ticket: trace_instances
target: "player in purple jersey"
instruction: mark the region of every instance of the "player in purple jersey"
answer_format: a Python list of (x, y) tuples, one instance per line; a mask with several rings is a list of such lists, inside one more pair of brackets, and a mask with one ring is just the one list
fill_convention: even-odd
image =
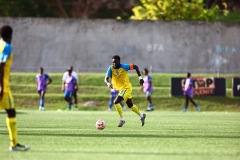
[(77, 87), (77, 81), (75, 77), (73, 76), (72, 75), (72, 69), (70, 68), (66, 71), (68, 71), (68, 75), (66, 79), (64, 81), (62, 85), (62, 90), (64, 93), (64, 98), (66, 102), (67, 100), (68, 104), (67, 110), (70, 111), (71, 109), (71, 107), (73, 103), (72, 104), (72, 99), (73, 93), (75, 89), (79, 89)]
[(152, 77), (149, 74), (149, 72), (147, 68), (144, 68), (142, 72), (144, 74), (142, 75), (146, 75), (143, 78), (144, 82), (142, 87), (141, 88), (139, 92), (141, 92), (143, 90), (146, 95), (146, 96), (148, 103), (147, 111), (152, 111), (154, 110), (154, 106), (153, 106), (151, 97), (153, 89), (152, 81)]
[(196, 108), (199, 113), (200, 111), (200, 107), (194, 102), (193, 97), (194, 90), (193, 85), (194, 82), (192, 78), (191, 77), (191, 73), (187, 73), (187, 77), (184, 85), (184, 90), (183, 94), (185, 97), (185, 104), (183, 112), (186, 112), (188, 108), (189, 101), (190, 99), (190, 101)]
[(45, 109), (44, 102), (46, 90), (48, 85), (52, 83), (52, 80), (49, 75), (44, 73), (44, 69), (41, 67), (40, 66), (39, 72), (40, 73), (36, 75), (37, 90), (37, 94), (38, 93), (40, 98), (40, 102), (39, 111), (44, 111)]
[[(74, 109), (77, 110), (78, 110), (78, 95), (77, 97), (78, 91), (78, 87), (76, 87), (73, 92), (72, 95), (74, 100), (74, 104), (72, 105), (74, 105)], [(72, 71), (71, 75), (75, 78), (76, 78), (78, 84), (78, 77), (79, 79), (78, 73), (73, 70), (73, 66), (71, 66), (68, 68), (72, 70)], [(65, 80), (66, 80), (68, 76), (68, 71), (67, 71), (65, 72), (64, 73), (62, 78), (62, 82), (63, 84)]]

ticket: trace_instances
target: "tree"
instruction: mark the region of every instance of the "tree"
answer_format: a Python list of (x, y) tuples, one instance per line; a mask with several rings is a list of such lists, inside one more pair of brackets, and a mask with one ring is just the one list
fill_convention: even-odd
[(101, 6), (107, 2), (107, 0), (68, 0), (69, 1), (63, 0), (54, 0), (52, 4), (52, 8), (56, 11), (54, 12), (59, 16), (57, 17), (68, 18), (77, 18), (86, 19), (95, 13)]
[[(52, 5), (54, 9), (55, 13), (57, 13), (58, 17), (69, 18), (78, 18), (85, 19), (98, 17), (98, 13), (99, 14), (104, 17), (102, 18), (115, 18), (117, 15), (114, 17), (111, 16), (113, 15), (110, 15), (114, 13), (114, 10), (117, 11), (118, 15), (120, 14), (124, 14), (127, 12), (131, 11), (131, 10), (134, 6), (134, 0), (127, 0), (129, 1), (123, 0), (117, 0), (119, 1), (113, 0), (54, 0), (52, 4)], [(106, 12), (107, 14), (103, 13)], [(109, 13), (111, 13), (108, 15), (107, 15)]]
[(219, 13), (220, 13), (220, 8), (216, 5), (214, 6), (209, 9), (204, 8), (205, 4), (204, 4), (203, 0), (140, 0), (140, 5), (133, 8), (133, 13), (134, 13), (131, 17), (131, 19), (136, 20), (201, 20), (205, 21), (214, 20)]
[(221, 10), (229, 9), (227, 10), (232, 11), (240, 11), (240, 1), (238, 0), (204, 0), (204, 2), (207, 9), (208, 7), (208, 9), (212, 7), (213, 6), (218, 5)]
[(115, 18), (119, 15), (124, 16), (129, 18), (132, 14), (132, 8), (136, 5), (135, 0), (105, 0), (49, 0), (51, 1), (45, 0), (0, 0), (0, 16), (19, 17), (48, 17), (71, 18), (87, 19), (92, 18)]
[(54, 17), (55, 15), (52, 11), (48, 2), (49, 1), (41, 0), (4, 0), (0, 0), (0, 16), (5, 17), (3, 16), (14, 17)]

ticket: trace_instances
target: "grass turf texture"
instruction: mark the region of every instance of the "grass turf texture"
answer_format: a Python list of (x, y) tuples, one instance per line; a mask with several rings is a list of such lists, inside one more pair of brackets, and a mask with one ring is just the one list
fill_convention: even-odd
[[(18, 160), (22, 159), (27, 160), (51, 160), (55, 159), (60, 160), (64, 160), (68, 159), (73, 160), (87, 160), (91, 159), (118, 160), (129, 159), (133, 160), (146, 159), (157, 160), (161, 159), (168, 160), (200, 160), (204, 159), (211, 160), (236, 160), (240, 159), (240, 117), (239, 113), (220, 112), (186, 112), (188, 113), (176, 112), (156, 111), (147, 113), (146, 124), (142, 127), (138, 116), (130, 110), (124, 112), (126, 123), (121, 129), (117, 127), (119, 118), (116, 111), (109, 112), (103, 111), (79, 111), (73, 112), (59, 111), (47, 111), (43, 112), (24, 110), (18, 111), (17, 118), (19, 138), (19, 143), (28, 144), (32, 147), (29, 152), (12, 152), (8, 151), (9, 143), (8, 134), (5, 122), (5, 112), (0, 111), (0, 133), (1, 137), (0, 150), (0, 160)], [(95, 128), (95, 122), (99, 119), (103, 119), (107, 125), (105, 130), (100, 131)]]

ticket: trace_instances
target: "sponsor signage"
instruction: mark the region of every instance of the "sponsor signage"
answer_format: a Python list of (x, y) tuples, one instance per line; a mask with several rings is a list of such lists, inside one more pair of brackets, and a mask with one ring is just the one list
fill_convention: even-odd
[(232, 81), (232, 86), (233, 96), (240, 96), (240, 78), (233, 78)]
[[(194, 89), (194, 95), (203, 96), (203, 95), (222, 96), (226, 96), (226, 80), (223, 78), (217, 78), (209, 77), (211, 78), (201, 77), (192, 77), (192, 78), (194, 81), (193, 85)], [(171, 95), (174, 96), (182, 96), (183, 94), (184, 85), (186, 80), (186, 78), (171, 78)]]

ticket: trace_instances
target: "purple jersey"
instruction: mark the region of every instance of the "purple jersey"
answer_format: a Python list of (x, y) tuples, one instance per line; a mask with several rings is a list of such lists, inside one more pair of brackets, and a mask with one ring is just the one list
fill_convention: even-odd
[(193, 85), (193, 80), (191, 78), (187, 78), (185, 82), (184, 91), (184, 95), (193, 95), (194, 90)]
[(44, 75), (38, 74), (36, 76), (36, 80), (38, 84), (38, 90), (46, 90), (47, 79), (48, 80), (50, 78), (48, 74), (42, 74)]
[(152, 91), (153, 87), (150, 82), (152, 81), (152, 77), (148, 75), (147, 75), (143, 77), (144, 82), (143, 85), (143, 90), (144, 92), (151, 91)]
[(70, 92), (74, 91), (75, 85), (76, 81), (77, 82), (76, 78), (72, 76), (68, 76), (65, 81), (66, 85), (66, 87), (65, 91), (70, 91)]

